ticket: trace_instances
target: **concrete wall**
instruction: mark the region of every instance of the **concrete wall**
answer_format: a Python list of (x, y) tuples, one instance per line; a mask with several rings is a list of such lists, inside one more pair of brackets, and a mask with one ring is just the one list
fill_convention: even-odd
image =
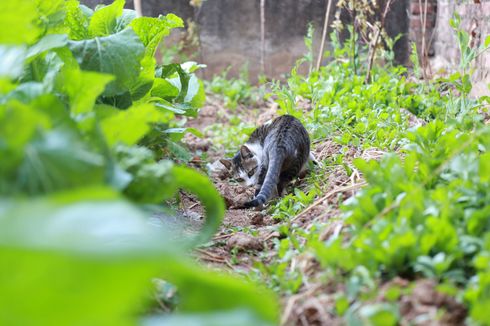
[[(244, 63), (248, 62), (251, 79), (260, 72), (260, 53), (261, 49), (260, 34), (260, 0), (205, 0), (198, 13), (190, 4), (188, 0), (143, 0), (142, 6), (144, 15), (155, 16), (171, 12), (177, 14), (185, 20), (192, 19), (199, 23), (202, 52), (199, 60), (208, 65), (206, 72), (207, 77), (219, 72), (231, 65), (231, 74), (236, 74)], [(312, 23), (316, 30), (314, 44), (316, 50), (319, 46), (319, 42), (327, 1), (323, 0), (266, 0), (265, 17), (266, 42), (265, 51), (265, 72), (268, 76), (279, 77), (283, 74), (288, 73), (297, 59), (306, 53), (304, 42), (308, 24)], [(387, 18), (386, 27), (389, 35), (408, 34), (408, 21), (407, 8), (409, 0), (396, 0)], [(408, 38), (405, 37), (395, 45), (397, 61), (404, 63), (408, 57)], [(95, 0), (81, 1), (92, 7), (101, 1)], [(330, 23), (334, 18), (336, 1), (334, 1), (331, 12)], [(127, 0), (127, 7), (132, 8), (132, 0)], [(111, 3), (111, 0), (104, 0), (103, 3)]]

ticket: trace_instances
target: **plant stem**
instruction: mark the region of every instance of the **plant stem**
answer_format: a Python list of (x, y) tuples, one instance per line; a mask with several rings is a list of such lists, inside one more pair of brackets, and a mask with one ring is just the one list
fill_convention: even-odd
[(371, 72), (374, 61), (376, 51), (378, 44), (379, 39), (382, 29), (384, 26), (385, 20), (392, 3), (392, 0), (388, 0), (386, 4), (382, 15), (380, 24), (374, 24), (374, 27), (376, 27), (375, 38), (374, 36), (373, 42), (371, 42), (369, 46), (370, 50), (369, 54), (368, 65), (366, 76), (365, 83), (369, 83), (371, 78)]
[(327, 32), (329, 23), (330, 10), (331, 8), (332, 0), (328, 0), (328, 1), (326, 9), (324, 23), (320, 48), (318, 55), (316, 67), (316, 70), (319, 70), (323, 56), (324, 49), (325, 45)]

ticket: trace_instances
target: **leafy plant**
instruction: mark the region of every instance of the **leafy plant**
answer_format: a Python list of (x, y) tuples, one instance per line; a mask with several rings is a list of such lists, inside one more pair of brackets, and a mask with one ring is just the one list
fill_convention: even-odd
[(229, 68), (225, 70), (220, 74), (213, 77), (211, 81), (207, 83), (206, 87), (208, 92), (223, 96), (225, 100), (225, 105), (231, 109), (235, 109), (238, 104), (242, 104), (249, 105), (257, 101), (262, 98), (261, 93), (256, 91), (255, 87), (250, 84), (248, 73), (248, 65), (244, 65), (241, 69), (238, 78), (228, 78)]
[[(185, 132), (175, 119), (175, 115), (195, 115), (204, 100), (204, 88), (193, 72), (202, 66), (192, 62), (157, 66), (154, 57), (158, 44), (174, 28), (182, 26), (181, 19), (171, 14), (157, 18), (137, 17), (134, 11), (125, 9), (123, 0), (92, 10), (74, 0), (3, 1), (0, 6), (0, 59), (0, 259), (8, 264), (0, 278), (1, 303), (5, 311), (0, 318), (1, 324), (130, 324), (152, 322), (140, 318), (148, 305), (144, 302), (154, 276), (175, 284), (180, 294), (179, 316), (161, 316), (161, 321), (190, 318), (190, 313), (208, 314), (209, 324), (220, 315), (213, 315), (217, 310), (241, 321), (258, 320), (265, 324), (276, 321), (275, 297), (253, 285), (197, 267), (184, 257), (187, 251), (210, 238), (220, 223), (224, 210), (224, 203), (208, 179), (195, 171), (175, 164), (165, 149), (172, 141), (175, 145)], [(149, 225), (147, 204), (156, 204), (158, 214), (163, 218), (170, 213), (165, 203), (181, 190), (196, 194), (207, 211), (203, 227), (197, 235), (180, 237)], [(159, 148), (150, 141), (156, 138), (164, 140)], [(209, 300), (209, 293), (215, 293), (214, 300)]]

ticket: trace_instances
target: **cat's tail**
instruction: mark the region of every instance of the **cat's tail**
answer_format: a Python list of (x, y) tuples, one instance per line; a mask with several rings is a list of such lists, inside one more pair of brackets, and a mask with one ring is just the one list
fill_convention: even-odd
[(260, 191), (256, 197), (251, 201), (245, 203), (244, 206), (246, 208), (255, 207), (263, 205), (271, 196), (274, 189), (277, 186), (284, 159), (284, 154), (280, 151), (276, 151), (275, 155), (272, 156), (269, 162), (267, 172), (262, 186)]

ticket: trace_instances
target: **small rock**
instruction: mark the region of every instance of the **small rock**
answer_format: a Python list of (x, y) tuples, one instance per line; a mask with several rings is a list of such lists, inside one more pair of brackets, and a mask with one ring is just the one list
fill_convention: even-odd
[(239, 251), (256, 250), (260, 251), (264, 249), (264, 246), (261, 240), (250, 235), (241, 232), (235, 234), (227, 240), (227, 248), (230, 250), (236, 247)]

